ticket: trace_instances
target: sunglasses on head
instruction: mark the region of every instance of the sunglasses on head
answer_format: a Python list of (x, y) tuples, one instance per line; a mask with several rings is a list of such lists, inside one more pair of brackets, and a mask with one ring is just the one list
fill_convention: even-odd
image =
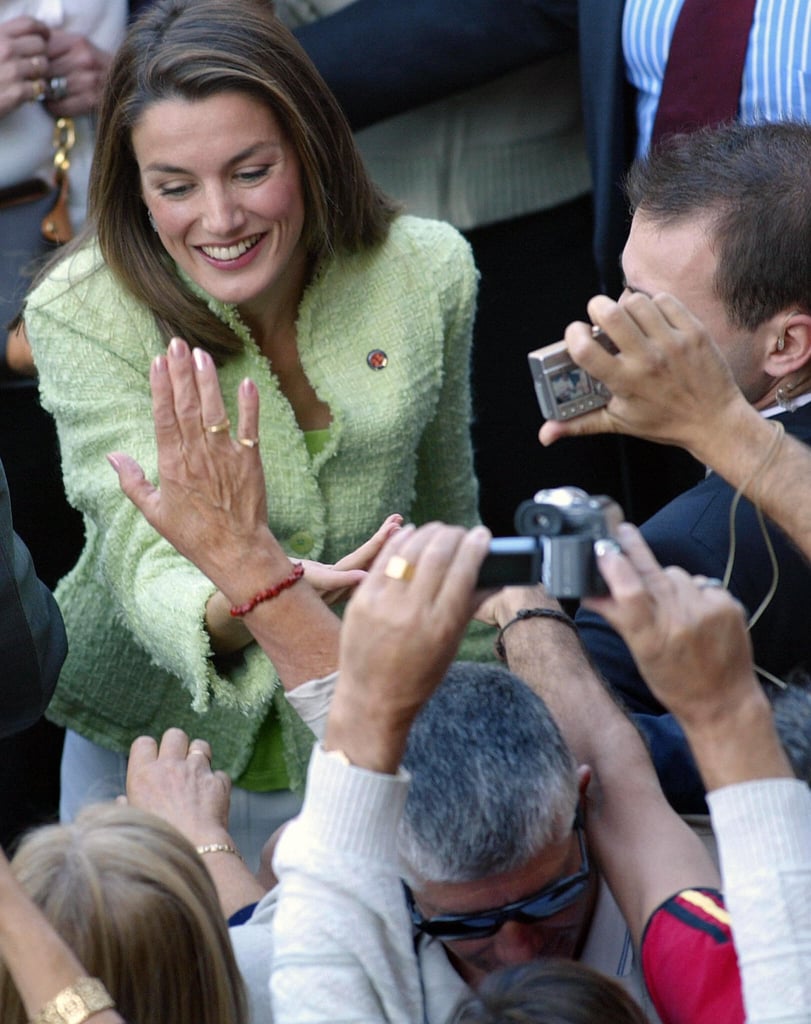
[(493, 935), (508, 921), (516, 921), (523, 924), (532, 924), (555, 915), (573, 904), (584, 894), (589, 882), (590, 868), (581, 814), (579, 807), (572, 827), (578, 837), (581, 865), (575, 874), (548, 883), (537, 892), (502, 907), (468, 914), (443, 914), (430, 918), (425, 918), (418, 909), (412, 890), (403, 882), (406, 900), (414, 927), (422, 933), (446, 941), (486, 938)]

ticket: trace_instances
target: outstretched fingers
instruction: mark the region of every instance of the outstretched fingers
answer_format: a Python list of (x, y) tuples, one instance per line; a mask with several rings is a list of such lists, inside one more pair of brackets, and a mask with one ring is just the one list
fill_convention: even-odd
[(241, 382), (238, 392), (238, 413), (237, 440), (246, 452), (252, 452), (255, 458), (259, 458), (259, 399), (256, 384), (251, 379), (247, 378)]
[(356, 549), (346, 555), (335, 563), (334, 569), (343, 571), (359, 569), (367, 570), (377, 557), (389, 539), (402, 528), (403, 517), (398, 513), (393, 513), (386, 518), (374, 534), (366, 541)]

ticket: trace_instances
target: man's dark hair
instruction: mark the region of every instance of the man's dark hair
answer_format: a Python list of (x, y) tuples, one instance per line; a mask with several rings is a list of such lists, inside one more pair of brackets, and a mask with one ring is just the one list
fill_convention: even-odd
[(453, 1020), (453, 1024), (595, 1024), (644, 1024), (646, 1018), (642, 1010), (617, 980), (579, 962), (552, 958), (500, 969), (487, 976), (476, 995), (462, 1005)]
[(759, 325), (787, 308), (811, 313), (811, 125), (787, 122), (750, 125), (735, 123), (671, 137), (631, 168), (626, 180), (626, 192), (633, 212), (663, 227), (688, 219), (706, 218), (711, 245), (718, 258), (714, 286), (731, 324), (745, 330), (754, 331)]

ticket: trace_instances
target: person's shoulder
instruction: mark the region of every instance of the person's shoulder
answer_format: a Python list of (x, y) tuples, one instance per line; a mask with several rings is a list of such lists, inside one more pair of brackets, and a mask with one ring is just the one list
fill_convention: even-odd
[(91, 325), (97, 321), (136, 324), (143, 328), (142, 317), (149, 319), (149, 313), (119, 282), (105, 262), (95, 240), (91, 239), (80, 247), (68, 253), (50, 269), (31, 291), (26, 301), (26, 321), (51, 320), (79, 325)]
[(391, 226), (388, 243), (405, 250), (418, 251), (424, 257), (436, 259), (446, 259), (451, 257), (472, 262), (472, 250), (466, 239), (452, 224), (442, 221), (402, 214), (394, 220)]
[(367, 322), (372, 315), (378, 317), (378, 326), (399, 321), (404, 314), (413, 319), (419, 311), (433, 318), (445, 318), (452, 310), (463, 309), (471, 316), (475, 300), (478, 277), (469, 244), (451, 224), (401, 214), (392, 223), (386, 238), (376, 246), (348, 254), (339, 254), (327, 260), (316, 278), (300, 313), (300, 322), (305, 323), (310, 308), (329, 309), (331, 315), (358, 316), (360, 300)]
[(41, 308), (55, 301), (81, 306), (96, 296), (113, 297), (120, 289), (109, 267), (105, 263), (94, 240), (90, 240), (79, 248), (68, 253), (52, 266), (30, 294), (27, 303), (28, 310)]
[(478, 281), (478, 276), (470, 244), (451, 223), (401, 214), (393, 223), (387, 245), (389, 255), (401, 276), (405, 270), (410, 281), (426, 293), (438, 296), (441, 308), (448, 309), (461, 303), (467, 308), (474, 302)]
[(706, 478), (675, 497), (643, 523), (639, 529), (661, 562), (663, 556), (660, 552), (674, 547), (685, 546), (690, 547), (698, 541), (705, 544), (708, 536), (725, 539), (729, 532), (729, 508), (734, 496), (734, 491), (724, 479), (711, 472)]

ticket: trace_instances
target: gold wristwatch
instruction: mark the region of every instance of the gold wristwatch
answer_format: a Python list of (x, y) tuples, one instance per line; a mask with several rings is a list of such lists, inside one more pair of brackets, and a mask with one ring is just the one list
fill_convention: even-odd
[(34, 1020), (32, 1024), (82, 1024), (95, 1014), (105, 1009), (113, 1008), (115, 1004), (105, 987), (99, 979), (87, 977), (81, 977), (72, 985), (64, 989), (46, 1004)]

